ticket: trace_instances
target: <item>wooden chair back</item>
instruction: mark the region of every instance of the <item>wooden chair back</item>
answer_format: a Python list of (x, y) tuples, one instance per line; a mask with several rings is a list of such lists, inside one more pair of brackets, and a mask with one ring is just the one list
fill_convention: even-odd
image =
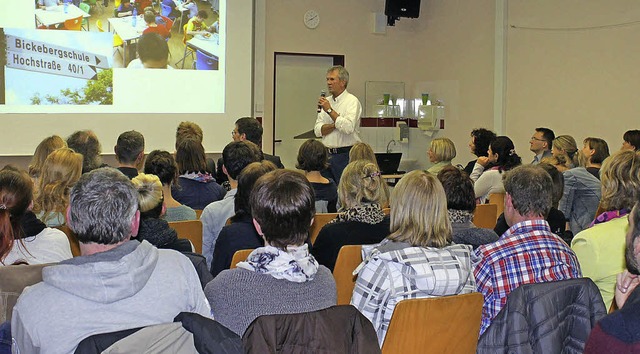
[(200, 218), (202, 214), (203, 210), (196, 210), (198, 209), (194, 210), (196, 214), (196, 218), (199, 219), (200, 219)]
[(469, 294), (422, 299), (411, 299), (400, 301), (395, 307), (382, 348), (382, 354), (390, 354), (401, 353), (405, 354), (418, 353), (475, 353), (481, 321), (483, 302), (482, 294), (475, 292)]
[(16, 303), (19, 296), (26, 287), (30, 286), (42, 281), (42, 268), (52, 264), (40, 264), (38, 265), (18, 265), (0, 266), (0, 323), (11, 320), (12, 310)]
[(489, 195), (489, 199), (488, 204), (493, 204), (497, 205), (497, 212), (496, 219), (503, 213), (504, 209), (505, 197), (506, 193), (493, 193)]
[(479, 228), (483, 228), (494, 229), (497, 220), (498, 214), (497, 215), (498, 206), (494, 204), (480, 204), (476, 206), (473, 218), (473, 224)]
[(235, 269), (238, 263), (246, 260), (249, 255), (254, 249), (242, 249), (244, 250), (239, 250), (235, 252), (232, 258), (230, 269)]
[(76, 236), (67, 225), (62, 225), (55, 227), (65, 233), (69, 241), (70, 246), (72, 254), (75, 257), (80, 256), (80, 251), (79, 242)]
[(356, 282), (357, 276), (353, 275), (353, 272), (362, 261), (362, 245), (345, 245), (347, 246), (342, 246), (339, 252), (333, 272), (333, 275), (336, 282), (337, 294), (337, 305), (348, 305), (350, 302)]
[(169, 226), (174, 229), (177, 233), (179, 238), (188, 239), (194, 245), (195, 253), (202, 254), (202, 242), (203, 228), (202, 224), (200, 220), (188, 220), (190, 221), (185, 221), (169, 222)]
[(330, 221), (337, 217), (338, 213), (316, 213), (314, 219), (314, 220), (310, 228), (310, 239), (312, 244), (314, 243), (321, 229), (325, 225)]
[(64, 28), (67, 30), (73, 30), (78, 31), (82, 30), (82, 26), (83, 16), (79, 16), (79, 17), (71, 19), (65, 20), (64, 24)]

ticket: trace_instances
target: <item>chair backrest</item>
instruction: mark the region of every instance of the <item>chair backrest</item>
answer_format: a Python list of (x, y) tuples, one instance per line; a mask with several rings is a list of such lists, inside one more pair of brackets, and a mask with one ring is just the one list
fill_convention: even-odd
[(98, 28), (99, 32), (104, 32), (103, 23), (102, 25), (102, 21), (103, 20), (100, 19), (96, 20), (96, 27)]
[(80, 256), (80, 251), (79, 242), (76, 236), (67, 225), (62, 225), (55, 227), (65, 233), (69, 241), (70, 246), (72, 254), (75, 257)]
[(197, 49), (196, 54), (196, 70), (218, 70), (219, 65), (218, 58), (213, 56), (209, 56), (203, 52)]
[(498, 206), (494, 204), (480, 204), (476, 206), (473, 218), (473, 224), (480, 228), (484, 228), (493, 229), (496, 224), (497, 218), (499, 214), (497, 214)]
[(64, 23), (64, 28), (67, 30), (73, 30), (80, 31), (82, 28), (82, 22), (83, 16), (79, 16), (79, 17), (71, 19), (66, 20)]
[(382, 348), (382, 353), (475, 353), (481, 321), (482, 309), (484, 300), (482, 294), (476, 292), (468, 294), (419, 299), (409, 299), (400, 301), (395, 307)]
[(202, 236), (203, 232), (201, 220), (189, 220), (185, 221), (170, 222), (169, 225), (172, 228), (177, 232), (179, 238), (188, 239), (194, 245), (195, 253), (202, 254)]
[(489, 199), (488, 204), (493, 204), (497, 205), (497, 214), (496, 219), (503, 213), (504, 209), (505, 197), (505, 193), (493, 193), (489, 195)]
[(312, 244), (314, 243), (321, 229), (325, 225), (330, 221), (337, 217), (338, 213), (316, 213), (314, 219), (314, 220), (310, 228), (310, 239)]
[(81, 9), (81, 10), (88, 14), (89, 14), (91, 8), (89, 4), (82, 2), (77, 6)]
[(37, 265), (18, 265), (0, 266), (0, 323), (11, 320), (12, 310), (24, 288), (42, 281), (42, 268), (52, 264), (41, 264)]
[(202, 214), (203, 210), (199, 210), (198, 209), (194, 210), (196, 214), (196, 218), (199, 219), (200, 219), (200, 218)]
[(238, 263), (246, 260), (249, 255), (254, 249), (242, 249), (244, 250), (239, 250), (235, 252), (232, 258), (230, 269), (236, 268), (236, 267)]
[(362, 245), (345, 245), (347, 246), (342, 246), (338, 254), (333, 273), (336, 284), (337, 292), (337, 305), (348, 305), (350, 302), (356, 282), (357, 276), (353, 275), (353, 272), (362, 261)]

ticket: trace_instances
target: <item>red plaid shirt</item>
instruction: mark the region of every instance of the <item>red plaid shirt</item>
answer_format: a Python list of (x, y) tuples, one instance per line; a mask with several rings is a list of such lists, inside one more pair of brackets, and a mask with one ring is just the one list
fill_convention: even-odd
[(509, 293), (522, 284), (545, 282), (581, 277), (580, 267), (576, 256), (569, 246), (556, 235), (551, 232), (548, 223), (544, 220), (528, 220), (516, 224), (511, 227), (494, 243), (483, 245), (477, 248), (473, 257), (474, 271), (478, 291), (484, 295), (484, 302), (480, 335), (484, 332), (505, 304)]

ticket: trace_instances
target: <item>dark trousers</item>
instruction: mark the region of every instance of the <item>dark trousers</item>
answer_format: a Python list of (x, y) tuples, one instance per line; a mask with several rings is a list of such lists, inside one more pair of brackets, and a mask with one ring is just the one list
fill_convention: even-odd
[(332, 178), (338, 185), (343, 171), (349, 162), (349, 152), (345, 152), (343, 153), (329, 154), (329, 167), (322, 171), (322, 175), (326, 178)]

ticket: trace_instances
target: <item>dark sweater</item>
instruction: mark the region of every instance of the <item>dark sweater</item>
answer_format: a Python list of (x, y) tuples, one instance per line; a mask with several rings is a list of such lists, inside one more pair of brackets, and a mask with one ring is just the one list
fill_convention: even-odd
[[(550, 210), (546, 220), (549, 224), (551, 231), (555, 234), (561, 236), (565, 232), (566, 226), (566, 220), (564, 214), (553, 206)], [(496, 234), (500, 236), (510, 228), (507, 224), (503, 213), (499, 217), (496, 224), (494, 230)]]
[(452, 227), (452, 239), (454, 243), (471, 245), (475, 249), (481, 245), (494, 242), (498, 240), (498, 236), (492, 229), (478, 228), (470, 222), (465, 223), (451, 223)]
[(222, 199), (226, 193), (223, 187), (214, 180), (207, 182), (201, 182), (181, 177), (178, 180), (177, 184), (172, 186), (172, 195), (174, 199), (180, 203), (188, 206), (195, 210), (202, 210), (211, 203)]
[(329, 179), (329, 183), (311, 183), (314, 190), (315, 194), (316, 201), (328, 201), (327, 212), (331, 213), (335, 213), (337, 210), (336, 206), (338, 197), (337, 188), (335, 182), (331, 179)]
[(234, 253), (239, 250), (248, 249), (253, 249), (264, 246), (264, 241), (256, 231), (250, 215), (243, 213), (239, 218), (231, 224), (223, 227), (219, 234), (214, 251), (211, 269), (211, 274), (215, 277), (222, 271), (230, 268), (231, 263)]
[(585, 354), (598, 353), (636, 353), (640, 352), (640, 287), (637, 287), (629, 296), (623, 307), (600, 320), (590, 333), (584, 351)]
[(385, 237), (389, 235), (390, 221), (389, 216), (386, 216), (379, 224), (370, 224), (354, 221), (349, 221), (333, 223), (325, 225), (321, 230), (314, 244), (311, 252), (318, 262), (333, 271), (340, 248), (345, 245), (352, 245), (373, 244), (381, 242)]

